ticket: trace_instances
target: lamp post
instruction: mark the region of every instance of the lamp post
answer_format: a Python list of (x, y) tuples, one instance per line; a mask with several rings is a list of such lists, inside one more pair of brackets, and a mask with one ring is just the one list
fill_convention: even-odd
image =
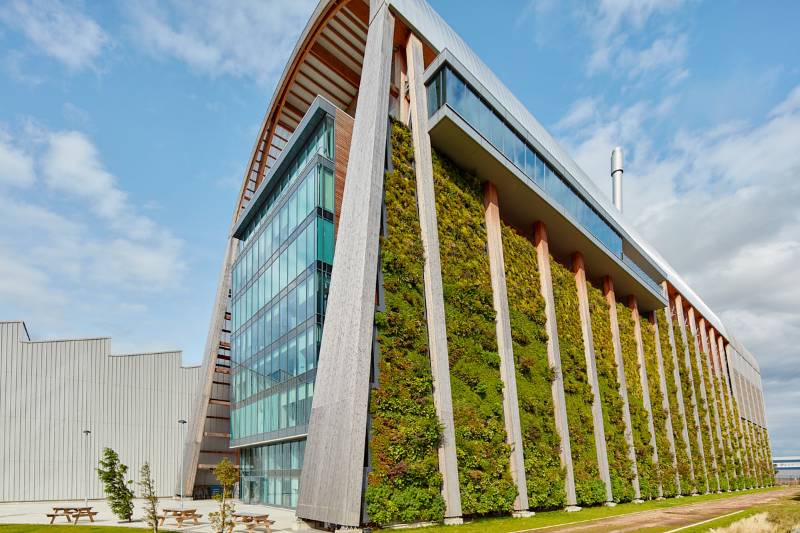
[[(180, 503), (181, 509), (183, 509), (184, 487), (184, 455), (181, 451), (181, 465), (180, 488)], [(179, 419), (178, 422), (180, 425), (181, 431), (182, 443), (181, 450), (183, 450), (185, 443), (185, 430), (187, 421), (183, 419)]]
[(88, 507), (88, 496), (90, 491), (91, 479), (91, 466), (89, 439), (91, 432), (90, 430), (86, 429), (81, 432), (85, 436), (86, 445), (87, 463), (90, 467), (89, 475), (87, 477), (87, 489), (84, 504), (85, 507)]

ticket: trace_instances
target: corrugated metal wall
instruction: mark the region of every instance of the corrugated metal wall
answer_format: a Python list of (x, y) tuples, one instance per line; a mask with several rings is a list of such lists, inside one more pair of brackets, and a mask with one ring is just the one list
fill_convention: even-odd
[[(110, 447), (119, 453), (121, 461), (128, 466), (131, 479), (138, 480), (138, 469), (149, 460), (159, 495), (172, 495), (180, 465), (182, 445), (181, 429), (177, 421), (190, 415), (190, 403), (200, 376), (200, 367), (181, 367), (181, 352), (168, 352), (117, 356), (108, 354), (110, 340), (106, 338), (29, 342), (23, 322), (0, 322), (0, 487), (0, 501), (17, 501), (79, 499), (104, 497), (101, 485), (94, 470), (104, 447)], [(85, 428), (92, 432), (88, 438), (81, 433)]]

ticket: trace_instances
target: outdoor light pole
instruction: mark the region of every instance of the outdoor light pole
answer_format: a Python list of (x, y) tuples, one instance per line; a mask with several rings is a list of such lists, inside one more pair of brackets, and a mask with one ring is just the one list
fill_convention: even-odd
[(92, 431), (86, 429), (81, 432), (85, 435), (87, 459), (87, 463), (90, 467), (90, 473), (87, 478), (87, 488), (84, 505), (86, 507), (88, 507), (88, 498), (90, 490), (91, 480), (91, 469), (90, 448), (89, 443), (90, 445), (89, 437)]
[[(184, 487), (184, 455), (181, 450), (181, 466), (180, 489), (180, 503), (181, 509), (183, 509)], [(178, 422), (181, 428), (181, 440), (182, 444), (181, 449), (182, 451), (185, 444), (185, 430), (187, 421), (181, 418)]]

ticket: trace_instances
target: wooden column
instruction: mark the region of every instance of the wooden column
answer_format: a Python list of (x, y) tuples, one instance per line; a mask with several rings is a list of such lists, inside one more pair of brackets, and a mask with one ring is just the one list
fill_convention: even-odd
[(730, 481), (728, 474), (728, 469), (726, 447), (722, 434), (722, 427), (718, 410), (717, 399), (717, 391), (715, 375), (715, 371), (711, 363), (712, 357), (712, 353), (709, 347), (708, 334), (705, 319), (701, 318), (699, 322), (699, 329), (701, 337), (702, 349), (705, 355), (704, 360), (710, 382), (710, 387), (713, 400), (712, 406), (715, 429), (716, 429), (717, 443), (721, 450), (725, 474), (724, 476), (729, 487)]
[(666, 419), (665, 423), (670, 454), (675, 474), (676, 495), (680, 495), (680, 477), (678, 469), (676, 450), (674, 436), (674, 428), (672, 422), (672, 415), (663, 361), (662, 348), (660, 342), (659, 323), (657, 319), (657, 314), (653, 311), (651, 318), (654, 328), (655, 342), (659, 376), (659, 386), (662, 398), (662, 408), (666, 414)]
[(714, 471), (717, 490), (718, 493), (720, 488), (718, 468), (716, 457), (716, 453), (713, 430), (711, 425), (710, 412), (703, 371), (703, 365), (695, 313), (694, 307), (690, 307), (688, 311), (689, 324), (694, 340), (694, 346), (695, 358), (698, 371), (698, 378), (700, 393), (700, 398), (705, 406), (705, 415), (704, 417), (705, 429), (708, 433), (710, 446), (711, 463)]
[(527, 491), (527, 487), (516, 380), (516, 373), (511, 330), (504, 261), (501, 224), (500, 220), (497, 189), (490, 181), (484, 185), (484, 200), (487, 237), (487, 250), (489, 259), (494, 308), (496, 313), (496, 331), (498, 351), (500, 358), (500, 374), (504, 385), (503, 395), (504, 418), (506, 433), (506, 441), (511, 449), (510, 462), (511, 475), (517, 489), (517, 496), (514, 502), (514, 516), (530, 516)]
[[(649, 391), (649, 385), (644, 350), (640, 316), (638, 308), (638, 303), (634, 295), (630, 295), (628, 304), (631, 309), (631, 315), (634, 322), (634, 334), (637, 347), (637, 356), (639, 364), (639, 373), (642, 390), (643, 402), (648, 418), (648, 427), (651, 435), (650, 444), (652, 448), (652, 460), (657, 469), (659, 460), (651, 401)], [(663, 488), (659, 479), (658, 490), (658, 496), (663, 498)]]
[(534, 243), (536, 248), (540, 279), (540, 290), (545, 302), (546, 329), (548, 334), (547, 348), (548, 362), (553, 371), (554, 377), (551, 387), (554, 407), (554, 413), (556, 429), (560, 440), (560, 456), (561, 464), (565, 471), (565, 483), (566, 507), (568, 511), (580, 510), (577, 504), (570, 440), (562, 372), (554, 298), (553, 293), (548, 240), (545, 225), (541, 222), (535, 222), (534, 227)]
[[(672, 319), (672, 307), (669, 303), (665, 314), (667, 321), (668, 333), (673, 364), (673, 378), (676, 388), (676, 393), (679, 413), (682, 424), (682, 436), (686, 454), (690, 469), (690, 481), (693, 488), (693, 493), (696, 493), (696, 480), (691, 450), (691, 445), (688, 432), (688, 425), (684, 400), (683, 396), (677, 351), (677, 343), (674, 335), (674, 331)], [(669, 301), (668, 290), (665, 281), (662, 286), (663, 292)]]
[(406, 52), (410, 101), (410, 120), (413, 126), (412, 132), (417, 190), (417, 202), (425, 260), (423, 274), (429, 351), (433, 376), (434, 402), (443, 431), (439, 452), (440, 471), (443, 477), (443, 495), (445, 499), (445, 523), (461, 523), (461, 505), (449, 367), (448, 348), (442, 283), (435, 194), (432, 164), (432, 154), (427, 124), (428, 113), (422, 76), (424, 68), (422, 46), (418, 38), (412, 34), (408, 40)]
[(598, 466), (600, 477), (606, 487), (606, 504), (613, 503), (613, 494), (610, 476), (606, 441), (604, 427), (603, 411), (596, 365), (596, 356), (594, 348), (587, 285), (583, 255), (579, 252), (575, 252), (572, 257), (572, 269), (575, 276), (578, 298), (579, 310), (587, 371), (587, 377), (593, 393), (592, 410), (595, 442)]
[(625, 430), (625, 437), (629, 459), (631, 463), (633, 478), (632, 483), (634, 490), (634, 503), (642, 503), (641, 494), (633, 435), (626, 381), (624, 362), (621, 345), (613, 281), (610, 277), (606, 276), (603, 281), (603, 287), (606, 300), (609, 306), (611, 335), (613, 343), (617, 370), (617, 378), (620, 394), (623, 404), (623, 419)]
[(373, 360), (375, 300), (378, 276), (380, 223), (382, 210), (392, 50), (395, 20), (385, 3), (371, 13), (352, 137), (352, 149), (348, 160), (340, 223), (345, 230), (338, 233), (327, 307), (336, 311), (327, 314), (323, 330), (313, 399), (296, 513), (297, 517), (355, 528), (361, 524), (364, 483), (371, 367)]
[(683, 301), (680, 294), (675, 294), (674, 303), (682, 343), (684, 350), (684, 360), (688, 377), (691, 393), (690, 401), (691, 403), (693, 420), (697, 431), (696, 435), (697, 447), (700, 453), (701, 463), (706, 480), (705, 493), (709, 492), (708, 474), (702, 437), (697, 402), (697, 398), (695, 390), (694, 379), (691, 363), (691, 356), (686, 333), (686, 321), (684, 317), (683, 305)]
[[(728, 454), (733, 453), (733, 448), (731, 438), (731, 433), (730, 422), (728, 416), (727, 403), (725, 389), (725, 385), (723, 382), (723, 378), (716, 334), (715, 329), (710, 329), (709, 336), (711, 352), (713, 359), (714, 374), (716, 383), (719, 388), (719, 395), (722, 412), (723, 427), (725, 431), (726, 461), (728, 465), (728, 460), (733, 461), (733, 458), (728, 459)], [(729, 491), (734, 490), (733, 483), (737, 480), (729, 478)], [(734, 477), (739, 477), (734, 466), (734, 468)]]

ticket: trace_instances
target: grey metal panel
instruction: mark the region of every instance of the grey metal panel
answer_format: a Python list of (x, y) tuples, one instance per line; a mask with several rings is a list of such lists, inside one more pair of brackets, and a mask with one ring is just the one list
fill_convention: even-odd
[(351, 152), (348, 162), (340, 222), (347, 231), (340, 232), (337, 241), (327, 306), (337, 312), (327, 314), (321, 342), (319, 361), (297, 508), (297, 517), (356, 527), (361, 523), (361, 496), (363, 484), (370, 372), (378, 262), (379, 233), (383, 190), (394, 18), (382, 2), (371, 15), (351, 145), (359, 149)]
[[(128, 355), (109, 355), (109, 338), (30, 342), (21, 322), (0, 322), (0, 364), (5, 370), (0, 376), (0, 390), (4, 391), (0, 414), (3, 476), (0, 480), (0, 501), (62, 500), (103, 497), (102, 487), (94, 471), (103, 447), (109, 447), (117, 451), (122, 462), (128, 465), (130, 478), (138, 481), (138, 470), (145, 461), (150, 461), (159, 495), (170, 495), (178, 468), (181, 438), (177, 420), (188, 415), (192, 395), (199, 376), (200, 367), (181, 367), (181, 352), (165, 352)], [(88, 439), (82, 435), (83, 428), (92, 432)]]

